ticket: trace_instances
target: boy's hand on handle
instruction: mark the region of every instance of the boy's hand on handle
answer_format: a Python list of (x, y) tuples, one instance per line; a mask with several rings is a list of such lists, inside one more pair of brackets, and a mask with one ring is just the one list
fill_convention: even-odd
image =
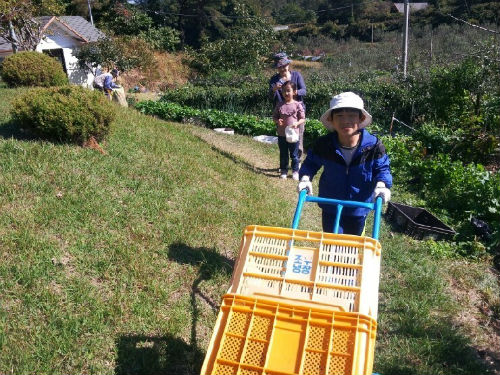
[(386, 187), (384, 182), (380, 181), (376, 184), (374, 191), (374, 197), (376, 198), (380, 196), (381, 198), (382, 196), (383, 203), (386, 203), (390, 201), (391, 197), (391, 191), (387, 188)]
[(313, 191), (312, 184), (310, 181), (310, 180), (309, 176), (303, 176), (297, 187), (297, 191), (300, 193), (302, 190), (306, 189), (308, 195), (313, 195)]
[(283, 119), (279, 119), (278, 121), (278, 125), (282, 127), (283, 125), (284, 127), (284, 120)]

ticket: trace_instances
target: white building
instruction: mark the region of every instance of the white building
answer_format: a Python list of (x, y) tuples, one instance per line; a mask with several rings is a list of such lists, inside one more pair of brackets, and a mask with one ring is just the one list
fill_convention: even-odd
[[(73, 54), (80, 46), (86, 43), (96, 41), (101, 38), (105, 38), (104, 34), (83, 18), (79, 16), (48, 16), (35, 18), (42, 26), (43, 34), (43, 38), (36, 48), (36, 51), (45, 53), (58, 59), (60, 62), (71, 83), (82, 85), (88, 87), (92, 87), (94, 77), (92, 73), (79, 69), (77, 59)], [(3, 58), (13, 53), (11, 44), (4, 39), (0, 37), (0, 58)]]
[[(419, 3), (408, 3), (409, 7), (410, 7), (410, 11), (417, 11), (422, 10), (427, 8), (429, 4), (426, 2), (423, 2)], [(394, 5), (398, 12), (404, 14), (404, 3), (394, 3)]]

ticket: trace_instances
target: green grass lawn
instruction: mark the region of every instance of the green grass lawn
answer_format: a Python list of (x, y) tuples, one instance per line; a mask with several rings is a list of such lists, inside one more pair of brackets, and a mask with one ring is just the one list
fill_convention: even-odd
[[(0, 374), (67, 374), (72, 373), (121, 374), (198, 374), (216, 318), (221, 297), (227, 289), (244, 226), (251, 224), (289, 227), (296, 202), (295, 186), (290, 180), (283, 185), (261, 169), (249, 167), (249, 160), (201, 140), (193, 126), (168, 123), (138, 114), (133, 109), (120, 109), (111, 135), (103, 145), (105, 156), (91, 149), (30, 139), (9, 121), (9, 100), (17, 95), (19, 90), (0, 88), (0, 339)], [(495, 352), (494, 337), (498, 337), (499, 291), (497, 276), (489, 270), (489, 264), (435, 258), (430, 255), (426, 243), (393, 232), (388, 223), (383, 222), (381, 236), (383, 252), (378, 334), (374, 369), (384, 375), (425, 374), (486, 374), (499, 369), (498, 363), (482, 360)], [(253, 148), (256, 154), (277, 158), (277, 149), (238, 136), (230, 140), (242, 148)], [(305, 210), (304, 225), (318, 230), (317, 209)]]

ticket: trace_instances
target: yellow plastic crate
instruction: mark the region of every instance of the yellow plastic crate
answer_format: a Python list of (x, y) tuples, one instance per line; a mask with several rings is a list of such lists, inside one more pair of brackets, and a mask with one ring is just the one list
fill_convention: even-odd
[(328, 233), (294, 229), (251, 225), (246, 227), (242, 239), (239, 258), (234, 271), (229, 293), (248, 296), (257, 296), (274, 299), (285, 300), (295, 303), (326, 307), (347, 312), (357, 312), (377, 319), (381, 247), (378, 241), (368, 237)]
[(374, 349), (377, 323), (374, 319), (362, 314), (319, 309), (314, 307), (296, 306), (276, 301), (236, 295), (224, 295), (217, 321), (200, 375), (361, 375), (372, 375)]

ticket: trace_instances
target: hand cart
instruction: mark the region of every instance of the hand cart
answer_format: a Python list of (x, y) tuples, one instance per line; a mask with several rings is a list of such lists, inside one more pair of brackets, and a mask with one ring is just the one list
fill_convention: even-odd
[[(223, 298), (220, 310), (201, 372), (202, 375), (367, 375), (372, 373), (377, 321), (378, 293), (381, 247), (378, 241), (382, 201), (379, 197), (375, 203), (344, 201), (308, 196), (304, 189), (300, 193), (291, 228), (284, 228), (250, 225), (245, 228), (238, 258), (228, 292)], [(313, 202), (337, 205), (334, 233), (317, 232), (298, 229), (301, 213), (305, 202)], [(374, 211), (373, 237), (338, 234), (339, 222), (343, 207), (363, 207)]]

